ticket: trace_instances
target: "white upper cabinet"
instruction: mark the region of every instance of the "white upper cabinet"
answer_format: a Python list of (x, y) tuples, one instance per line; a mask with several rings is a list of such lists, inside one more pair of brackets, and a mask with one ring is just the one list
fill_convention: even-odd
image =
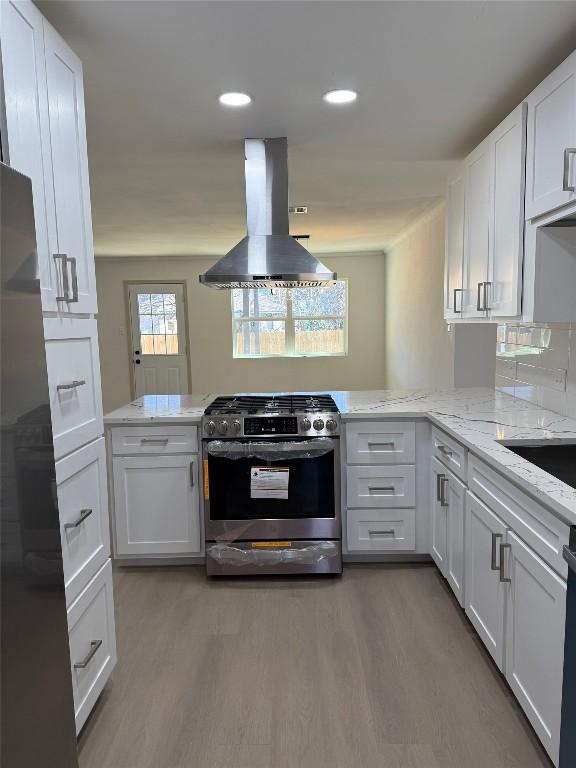
[(95, 276), (88, 171), (82, 65), (78, 58), (49, 24), (44, 22), (45, 55), (51, 149), (51, 166), (54, 190), (58, 238), (58, 252), (62, 257), (64, 307), (69, 311), (83, 313), (96, 313)]
[(31, 178), (32, 186), (38, 257), (43, 309), (48, 310), (58, 310), (56, 298), (60, 293), (57, 263), (51, 256), (51, 249), (56, 245), (56, 226), (51, 173), (45, 62), (43, 17), (31, 2), (14, 2), (8, 0), (0, 3), (0, 31), (2, 70), (5, 104), (5, 128), (2, 138), (3, 160), (20, 172)]
[(462, 317), (485, 317), (486, 294), (488, 275), (489, 245), (490, 179), (491, 158), (489, 141), (485, 140), (465, 161), (464, 180), (465, 197), (464, 216), (464, 252), (463, 275)]
[(5, 102), (5, 127), (2, 143), (5, 160), (13, 167), (31, 178), (32, 183), (43, 310), (77, 313), (96, 313), (96, 297), (85, 124), (82, 67), (78, 59), (29, 0), (0, 2), (0, 25), (2, 72)]
[(464, 180), (463, 168), (461, 173), (448, 180), (447, 191), (446, 230), (445, 239), (445, 259), (444, 314), (445, 319), (460, 317), (462, 309), (462, 284), (464, 229)]
[(526, 219), (532, 219), (576, 200), (576, 52), (574, 52), (535, 89), (527, 99), (528, 107), (526, 185)]
[(490, 136), (491, 152), (491, 197), (490, 202), (488, 283), (485, 307), (487, 313), (493, 317), (519, 316), (521, 310), (524, 213), (524, 195), (526, 132), (526, 105), (521, 103), (498, 127)]

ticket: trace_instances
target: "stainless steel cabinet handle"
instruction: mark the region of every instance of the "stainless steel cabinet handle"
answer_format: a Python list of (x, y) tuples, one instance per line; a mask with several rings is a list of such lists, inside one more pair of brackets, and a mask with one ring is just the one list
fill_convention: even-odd
[(82, 661), (74, 663), (74, 669), (82, 669), (86, 668), (104, 642), (101, 640), (97, 640), (95, 641), (91, 641), (90, 646), (91, 646), (90, 650), (86, 656)]
[(563, 178), (563, 191), (572, 192), (576, 192), (576, 185), (569, 185), (570, 165), (570, 155), (576, 155), (576, 148), (566, 148), (564, 151)]
[(72, 296), (68, 300), (69, 303), (77, 303), (79, 299), (78, 289), (77, 266), (77, 261), (75, 257), (68, 257), (68, 262), (69, 260), (71, 265), (72, 287)]
[(447, 501), (445, 493), (445, 489), (449, 481), (448, 477), (443, 476), (440, 485), (440, 502), (442, 507), (448, 507), (449, 505), (448, 501)]
[(505, 550), (512, 550), (512, 545), (507, 543), (505, 544), (500, 544), (500, 562), (499, 566), (500, 576), (500, 582), (507, 583), (511, 583), (511, 578), (506, 576), (505, 575), (505, 561), (506, 563), (505, 554)]
[(491, 561), (491, 570), (496, 571), (500, 571), (500, 564), (496, 563), (497, 553), (497, 549), (498, 541), (502, 539), (502, 534), (498, 533), (492, 533)]
[(380, 492), (395, 492), (395, 487), (393, 486), (378, 487), (374, 486), (369, 486), (368, 489), (369, 491)]
[(380, 447), (389, 446), (393, 446), (395, 445), (394, 441), (388, 441), (384, 442), (368, 442), (368, 447), (373, 448), (371, 447), (375, 447), (382, 446)]
[(395, 530), (393, 529), (386, 529), (384, 530), (369, 530), (368, 532), (370, 536), (375, 535), (390, 535), (395, 536)]
[(488, 286), (492, 286), (492, 283), (486, 280), (483, 284), (483, 311), (488, 311), (491, 309), (488, 305)]
[(453, 312), (456, 313), (462, 313), (462, 309), (457, 310), (457, 293), (459, 292), (463, 292), (463, 288), (456, 288), (454, 289), (453, 290)]
[(446, 476), (442, 474), (437, 474), (436, 477), (436, 501), (441, 502), (442, 499), (441, 494), (441, 487), (443, 479), (445, 479)]
[(57, 391), (73, 389), (77, 388), (86, 384), (86, 380), (73, 380), (71, 383), (60, 384), (56, 386)]
[(195, 484), (194, 481), (194, 461), (191, 461), (189, 467), (190, 484), (193, 489)]
[(446, 456), (451, 456), (453, 455), (453, 451), (446, 446), (441, 444), (440, 444), (436, 447)]
[(169, 441), (169, 438), (142, 438), (140, 441), (142, 445), (150, 444), (151, 445), (167, 445)]
[(70, 523), (66, 523), (64, 526), (65, 529), (71, 529), (76, 528), (80, 525), (93, 513), (93, 509), (87, 508), (81, 510), (79, 516), (76, 521)]
[(62, 264), (61, 266), (62, 278), (62, 282), (63, 294), (56, 297), (56, 301), (61, 302), (69, 300), (69, 284), (67, 267), (68, 255), (63, 253), (62, 254), (58, 253), (59, 254), (53, 254), (53, 259), (56, 261), (61, 260)]
[(477, 311), (482, 311), (483, 307), (481, 305), (481, 298), (482, 286), (485, 284), (482, 282), (480, 282), (476, 285), (478, 285), (477, 290)]

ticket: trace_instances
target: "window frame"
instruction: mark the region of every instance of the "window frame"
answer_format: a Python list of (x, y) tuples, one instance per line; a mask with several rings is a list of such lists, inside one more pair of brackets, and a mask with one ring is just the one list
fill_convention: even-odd
[[(313, 358), (318, 357), (344, 357), (348, 355), (348, 279), (339, 279), (335, 282), (343, 284), (345, 295), (345, 313), (341, 315), (294, 315), (292, 308), (292, 288), (287, 288), (286, 308), (288, 312), (284, 315), (272, 315), (248, 317), (244, 316), (234, 317), (234, 290), (240, 290), (246, 292), (255, 289), (233, 289), (231, 294), (232, 334), (232, 355), (234, 359), (296, 358), (301, 357)], [(311, 353), (295, 351), (296, 333), (296, 321), (305, 321), (307, 320), (342, 320), (344, 329), (344, 347), (342, 352), (317, 352)], [(239, 351), (237, 346), (238, 326), (246, 322), (256, 323), (271, 322), (284, 322), (285, 336), (285, 351), (277, 353), (246, 353)]]

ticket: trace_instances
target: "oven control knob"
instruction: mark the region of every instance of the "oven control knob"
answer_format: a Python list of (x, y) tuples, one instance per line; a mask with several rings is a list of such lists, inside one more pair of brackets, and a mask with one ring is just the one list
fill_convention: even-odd
[(337, 423), (334, 419), (330, 418), (326, 421), (326, 427), (329, 432), (334, 432), (337, 428)]
[(216, 429), (216, 425), (215, 425), (214, 421), (208, 421), (205, 426), (205, 430), (209, 436), (214, 434)]
[(312, 426), (309, 418), (305, 417), (301, 420), (300, 425), (302, 429), (302, 430), (306, 431), (310, 430), (311, 426)]
[(225, 420), (223, 420), (218, 423), (217, 427), (219, 435), (225, 435), (228, 431), (228, 422)]
[(236, 435), (238, 435), (241, 429), (241, 425), (240, 421), (236, 419), (232, 422), (231, 427), (231, 432)]
[(318, 418), (314, 420), (313, 425), (313, 426), (316, 431), (320, 431), (324, 429), (324, 422), (323, 420)]

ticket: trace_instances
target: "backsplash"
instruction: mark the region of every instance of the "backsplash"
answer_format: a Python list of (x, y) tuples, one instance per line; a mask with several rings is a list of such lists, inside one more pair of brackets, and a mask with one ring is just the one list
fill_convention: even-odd
[(498, 326), (496, 361), (496, 388), (522, 399), (529, 401), (558, 413), (576, 418), (576, 324), (507, 324)]

